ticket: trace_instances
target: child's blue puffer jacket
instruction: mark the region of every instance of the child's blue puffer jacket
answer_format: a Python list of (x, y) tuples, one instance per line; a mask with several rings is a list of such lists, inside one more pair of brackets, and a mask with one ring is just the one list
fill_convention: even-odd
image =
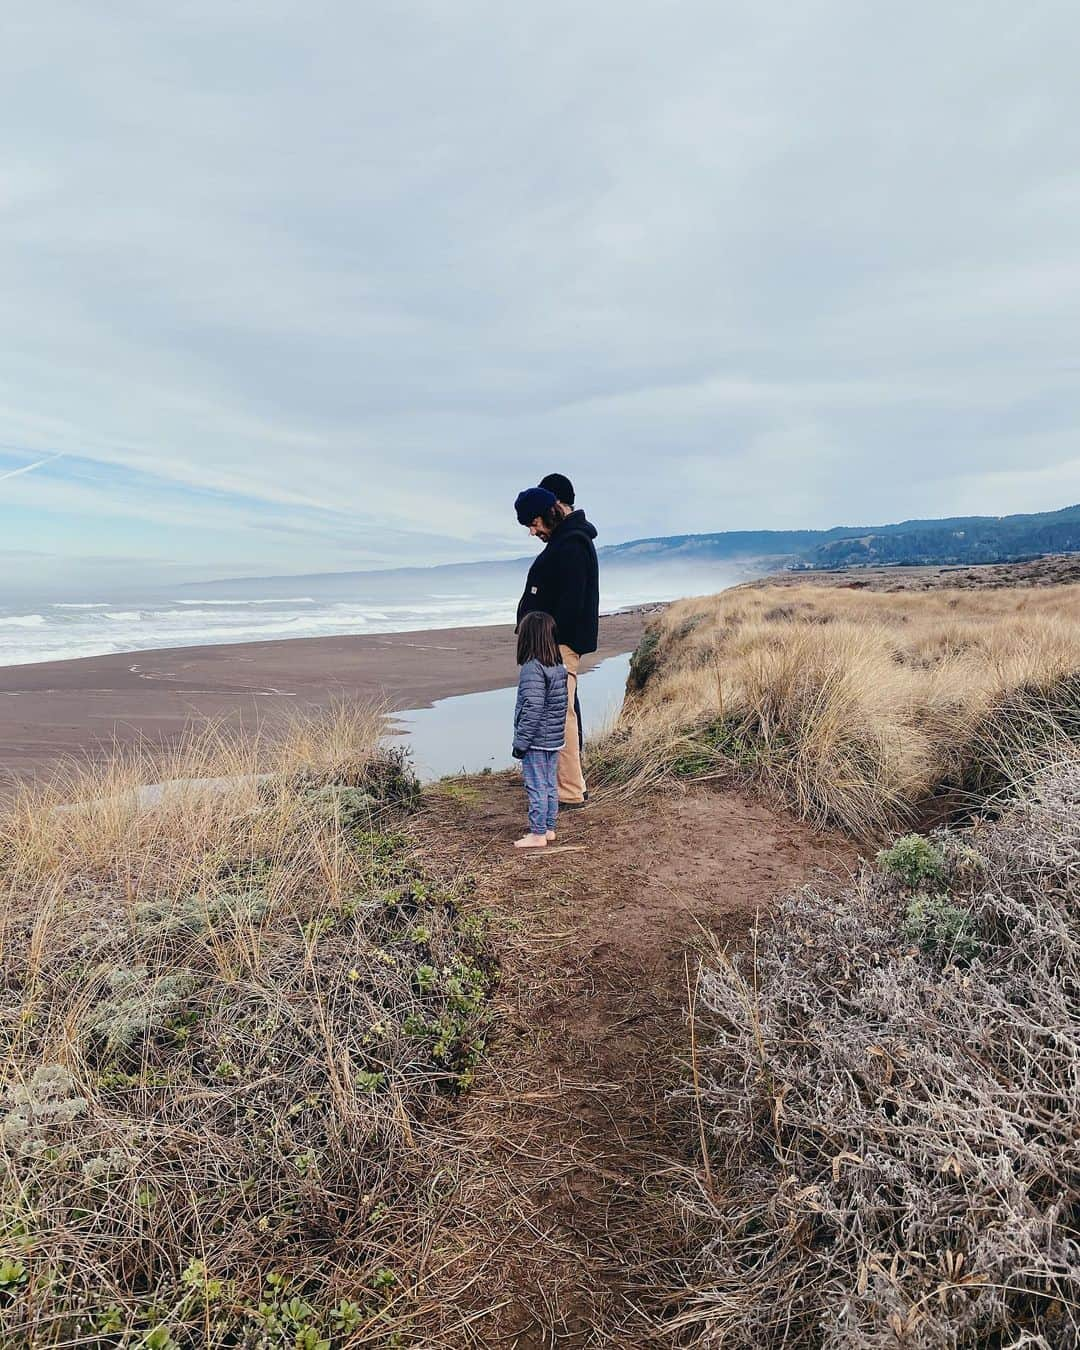
[(544, 666), (535, 657), (521, 666), (514, 720), (514, 753), (519, 756), (531, 749), (560, 750), (564, 747), (568, 696), (567, 689), (567, 672), (564, 665)]

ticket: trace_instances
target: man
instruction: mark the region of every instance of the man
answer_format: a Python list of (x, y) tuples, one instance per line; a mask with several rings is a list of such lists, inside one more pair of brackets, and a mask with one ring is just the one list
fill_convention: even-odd
[(517, 613), (518, 620), (534, 610), (546, 611), (555, 618), (560, 650), (568, 675), (568, 699), (565, 744), (558, 761), (558, 794), (561, 807), (582, 807), (588, 796), (582, 768), (580, 706), (577, 695), (578, 674), (581, 658), (597, 649), (599, 608), (598, 564), (594, 542), (598, 531), (574, 505), (575, 497), (572, 483), (563, 475), (551, 474), (538, 486), (521, 493), (514, 504), (518, 520), (546, 545), (531, 566)]
[[(564, 518), (573, 512), (575, 500), (575, 491), (572, 483), (567, 476), (552, 472), (541, 479), (539, 486), (551, 491), (556, 497), (560, 511)], [(573, 710), (578, 732), (579, 762), (583, 756), (584, 744), (584, 731), (580, 705), (579, 683), (575, 676), (573, 699)], [(584, 790), (584, 800), (588, 799), (588, 791)], [(593, 528), (593, 539), (597, 533)]]

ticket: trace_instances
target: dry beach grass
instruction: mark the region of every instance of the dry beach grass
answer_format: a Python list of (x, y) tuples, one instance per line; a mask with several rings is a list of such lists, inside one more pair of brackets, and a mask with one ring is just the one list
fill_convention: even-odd
[[(105, 1347), (592, 1346), (1062, 1347), (1077, 1333), (1078, 908), (1080, 588), (881, 594), (818, 586), (746, 589), (671, 606), (635, 653), (627, 711), (591, 750), (591, 809), (565, 818), (551, 856), (516, 857), (522, 788), (511, 775), (474, 776), (419, 792), (400, 757), (381, 750), (378, 712), (340, 708), (264, 740), (221, 726), (154, 755), (136, 751), (19, 792), (0, 820), (0, 1344)], [(930, 806), (983, 811), (974, 830), (906, 840), (854, 879), (857, 860)]]
[(720, 1190), (697, 1187), (689, 1204), (709, 1227), (694, 1287), (685, 1293), (675, 1322), (706, 1346), (935, 1350), (939, 1347), (1072, 1347), (1080, 1343), (1080, 1160), (1075, 1132), (1080, 1113), (1080, 763), (1074, 759), (1045, 770), (1001, 820), (967, 833), (903, 839), (846, 891), (798, 891), (734, 962), (720, 951), (705, 960), (697, 1015), (704, 1040), (694, 1109), (715, 1153)]
[[(433, 883), (397, 826), (416, 795), (411, 777), (377, 745), (378, 715), (341, 711), (329, 718), (299, 720), (273, 744), (212, 730), (175, 751), (167, 764), (137, 756), (22, 794), (4, 818), (0, 862), (4, 907), (0, 941), (0, 1337), (5, 1345), (255, 1345), (394, 1344), (424, 1315), (425, 1222), (438, 1198), (442, 1170), (439, 1102), (467, 1087), (482, 1046), (490, 979), (480, 928), (460, 908), (463, 886), (452, 878)], [(188, 781), (140, 810), (133, 789), (150, 775)], [(208, 792), (190, 784), (195, 779), (230, 780)]]
[(1054, 744), (1068, 741), (1080, 728), (1080, 588), (880, 593), (827, 586), (741, 587), (714, 597), (677, 602), (650, 626), (631, 663), (631, 701), (618, 728), (593, 754), (597, 777), (614, 787), (648, 784), (671, 772), (691, 777), (740, 773), (811, 822), (840, 826), (859, 836), (880, 834), (946, 794), (955, 805), (981, 802), (1042, 763)]
[(1072, 1347), (1080, 1341), (1080, 927), (1080, 589), (875, 591), (788, 581), (677, 603), (653, 624), (631, 663), (633, 695), (622, 720), (596, 748), (594, 766), (614, 795), (677, 779), (746, 781), (810, 821), (878, 840), (929, 811), (969, 827), (903, 837), (850, 884), (800, 888), (736, 950), (715, 943), (704, 953), (693, 1005), (695, 1043), (685, 1090), (685, 1133), (699, 1141), (700, 1163), (685, 1193), (701, 1251), (672, 1300), (671, 1336), (700, 1346), (773, 1347)]

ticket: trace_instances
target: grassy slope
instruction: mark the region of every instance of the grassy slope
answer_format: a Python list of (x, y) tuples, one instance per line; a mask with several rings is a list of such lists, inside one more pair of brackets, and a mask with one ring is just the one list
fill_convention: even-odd
[(697, 1343), (740, 1348), (822, 1346), (834, 1350), (903, 1346), (916, 1350), (1034, 1346), (1066, 1350), (1080, 1343), (1080, 1183), (1075, 1134), (1080, 1095), (1080, 761), (1050, 767), (1001, 820), (970, 833), (904, 838), (848, 889), (812, 888), (794, 894), (743, 956), (706, 959), (700, 989), (700, 1089), (694, 1102), (723, 1180), (718, 1194), (700, 1185), (689, 1198), (704, 1224), (700, 1257), (676, 1320)]
[(1033, 591), (935, 591), (884, 594), (825, 586), (747, 587), (673, 605), (651, 627), (632, 661), (633, 704), (619, 731), (598, 753), (598, 769), (609, 780), (643, 781), (669, 771), (692, 776), (737, 772), (751, 778), (806, 819), (871, 836), (914, 816), (933, 796), (948, 792), (957, 800), (979, 801), (1044, 758), (1050, 744), (1080, 729), (1076, 680), (1080, 642), (1080, 586)]
[(61, 789), (23, 796), (4, 821), (0, 874), (5, 893), (0, 972), (0, 1337), (5, 1345), (253, 1345), (397, 1344), (424, 1315), (425, 1292), (416, 1268), (441, 1165), (441, 1103), (468, 1086), (483, 1045), (489, 977), (481, 923), (463, 908), (465, 886), (449, 878), (434, 883), (397, 829), (416, 792), (400, 763), (376, 751), (377, 719), (361, 714), (294, 726), (288, 740), (268, 748), (211, 735), (175, 753), (167, 778), (233, 777), (225, 791), (171, 790), (150, 810), (138, 810), (130, 787), (162, 771), (148, 760), (76, 776)]
[[(585, 818), (564, 823), (575, 851), (546, 860), (503, 856), (482, 887), (507, 926), (527, 903), (539, 906), (534, 947), (508, 964), (524, 984), (499, 996), (537, 1053), (509, 1047), (452, 1134), (444, 1106), (471, 1083), (491, 1012), (491, 943), (456, 862), (509, 843), (520, 803), (493, 780), (459, 785), (432, 818), (436, 847), (453, 825), (462, 837), (433, 870), (398, 831), (412, 795), (406, 778), (375, 752), (373, 720), (303, 725), (273, 749), (208, 738), (163, 769), (138, 762), (20, 803), (3, 822), (0, 1022), (5, 1098), (0, 1126), (0, 1329), (5, 1344), (169, 1345), (482, 1344), (490, 1306), (588, 1345), (650, 1306), (662, 1343), (924, 1345), (1069, 1344), (1076, 1291), (1073, 1143), (1062, 1132), (1076, 1111), (1077, 793), (1066, 781), (1044, 787), (1055, 809), (1024, 808), (972, 848), (942, 840), (940, 865), (865, 875), (851, 891), (799, 891), (735, 968), (719, 951), (702, 964), (694, 1086), (682, 1120), (657, 1106), (682, 1038), (680, 1002), (692, 936), (714, 927), (738, 942), (755, 909), (808, 871), (812, 851), (794, 822), (729, 792), (641, 800), (631, 789), (667, 777), (751, 779), (813, 822), (839, 821), (858, 834), (887, 831), (947, 783), (980, 801), (1067, 746), (1079, 667), (1075, 588), (1032, 594), (867, 595), (816, 588), (747, 589), (670, 608), (634, 660), (638, 688), (622, 726), (593, 753), (594, 787), (609, 782)], [(167, 793), (153, 811), (136, 811), (129, 788), (148, 777), (236, 779), (227, 794)], [(663, 1212), (682, 1215), (682, 1275), (656, 1246)], [(660, 1115), (678, 1166), (654, 1150)], [(768, 871), (788, 851), (791, 882)], [(665, 1292), (641, 1284), (663, 1270)]]
[(810, 820), (839, 822), (859, 836), (888, 834), (944, 789), (976, 819), (971, 829), (905, 838), (845, 889), (830, 883), (796, 891), (735, 959), (719, 948), (702, 962), (697, 1021), (700, 1049), (685, 1121), (713, 1162), (686, 1196), (699, 1220), (700, 1255), (672, 1323), (692, 1344), (756, 1347), (1072, 1347), (1080, 1338), (1080, 1178), (1074, 1134), (1080, 1107), (1080, 773), (1080, 589), (894, 592), (761, 585), (672, 606), (652, 627), (632, 663), (635, 700), (599, 753), (608, 781), (628, 788), (665, 777), (748, 779)]
[[(170, 766), (136, 762), (23, 801), (7, 820), (3, 875), (9, 898), (0, 1004), (5, 1094), (0, 1120), (0, 1339), (6, 1345), (286, 1346), (483, 1345), (504, 1331), (513, 1343), (638, 1343), (638, 1333), (662, 1331), (662, 1299), (685, 1235), (671, 1187), (669, 1146), (682, 1150), (678, 1109), (665, 1100), (684, 1041), (685, 950), (702, 931), (740, 934), (773, 894), (826, 866), (844, 847), (737, 795), (688, 794), (650, 808), (650, 852), (639, 850), (641, 802), (600, 801), (562, 823), (563, 850), (540, 860), (513, 850), (523, 811), (520, 782), (496, 775), (441, 785), (407, 827), (409, 782), (374, 752), (373, 725), (299, 725), (283, 747), (214, 740), (185, 748)], [(169, 789), (151, 810), (137, 810), (131, 786), (159, 777), (233, 780), (225, 793)], [(494, 1062), (479, 1058), (492, 1015), (502, 1024)]]

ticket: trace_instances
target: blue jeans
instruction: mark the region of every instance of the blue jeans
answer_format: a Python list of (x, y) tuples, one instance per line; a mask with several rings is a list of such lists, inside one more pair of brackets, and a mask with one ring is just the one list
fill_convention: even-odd
[(528, 801), (528, 820), (530, 833), (542, 836), (548, 830), (554, 830), (558, 812), (557, 766), (560, 751), (530, 750), (525, 753), (522, 763), (524, 779)]

